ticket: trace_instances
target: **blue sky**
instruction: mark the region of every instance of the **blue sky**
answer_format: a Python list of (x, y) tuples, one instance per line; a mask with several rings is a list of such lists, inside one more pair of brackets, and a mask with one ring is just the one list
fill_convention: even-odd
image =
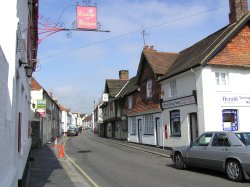
[[(95, 99), (96, 103), (101, 97), (105, 84), (105, 79), (119, 79), (119, 70), (129, 70), (129, 76), (132, 77), (136, 75), (142, 49), (143, 49), (143, 38), (141, 32), (144, 29), (146, 33), (145, 38), (146, 45), (153, 45), (157, 51), (166, 52), (178, 52), (190, 46), (205, 37), (220, 29), (228, 24), (229, 4), (229, 0), (91, 0), (91, 5), (97, 4), (97, 8), (98, 22), (102, 24), (101, 30), (110, 30), (110, 33), (81, 31), (73, 32), (71, 38), (66, 38), (66, 32), (61, 31), (46, 38), (39, 44), (38, 55), (39, 63), (36, 71), (33, 76), (48, 92), (52, 92), (54, 97), (58, 98), (60, 104), (71, 109), (72, 112), (89, 113), (93, 110)], [(78, 1), (81, 6), (86, 1), (64, 0), (39, 0), (40, 23), (54, 23), (59, 21), (64, 22), (67, 28), (71, 28), (72, 23), (76, 18), (76, 10), (75, 6)], [(40, 40), (44, 35), (39, 36)]]

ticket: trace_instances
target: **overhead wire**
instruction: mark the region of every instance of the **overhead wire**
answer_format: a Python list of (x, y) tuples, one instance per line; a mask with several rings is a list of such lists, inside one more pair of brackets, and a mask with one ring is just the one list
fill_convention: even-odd
[[(95, 45), (107, 42), (108, 41), (114, 40), (120, 38), (131, 35), (136, 33), (141, 32), (141, 29), (140, 29), (133, 31), (118, 35), (104, 40), (102, 40), (87, 44), (81, 47), (70, 49), (56, 53), (38, 59), (40, 60), (47, 59), (56, 56), (74, 51), (85, 48)], [(196, 16), (207, 13), (212, 11), (217, 10), (226, 6), (228, 6), (228, 4), (226, 4), (210, 9), (205, 10), (207, 11), (197, 12), (197, 13), (182, 17), (181, 17), (168, 21), (158, 24), (146, 27), (145, 29), (153, 29), (157, 27), (158, 27), (175, 22), (190, 18)]]

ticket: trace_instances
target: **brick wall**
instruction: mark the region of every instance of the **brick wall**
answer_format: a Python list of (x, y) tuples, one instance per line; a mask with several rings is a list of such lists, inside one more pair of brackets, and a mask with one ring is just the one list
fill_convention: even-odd
[[(160, 85), (155, 82), (157, 80), (156, 79), (148, 63), (145, 63), (142, 69), (141, 77), (139, 79), (139, 92), (136, 92), (132, 94), (133, 96), (133, 105), (132, 109), (128, 109), (128, 98), (126, 98), (126, 114), (128, 115), (132, 115), (138, 113), (142, 113), (153, 110), (158, 109), (160, 109), (159, 98), (160, 100), (160, 92), (161, 88)], [(147, 81), (148, 79), (152, 79), (152, 98), (147, 98), (146, 87), (147, 89)]]

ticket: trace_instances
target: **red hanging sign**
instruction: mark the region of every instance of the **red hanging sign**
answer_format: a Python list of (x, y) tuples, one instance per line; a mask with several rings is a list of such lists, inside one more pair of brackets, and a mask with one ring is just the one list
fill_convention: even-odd
[(93, 30), (97, 30), (97, 8), (94, 6), (86, 6), (88, 7), (81, 6), (77, 6), (77, 27), (78, 29)]

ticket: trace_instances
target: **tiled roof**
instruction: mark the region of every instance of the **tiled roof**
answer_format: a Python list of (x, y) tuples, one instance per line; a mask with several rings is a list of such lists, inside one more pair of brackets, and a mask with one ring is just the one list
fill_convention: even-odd
[[(249, 13), (240, 20), (234, 24), (229, 25), (214, 33), (190, 47), (180, 52), (179, 56), (178, 57), (173, 64), (164, 75), (158, 80), (161, 81), (175, 75), (186, 71), (198, 66), (205, 65), (222, 50), (225, 46), (232, 38), (235, 34), (242, 26), (244, 24), (250, 19), (250, 13)], [(222, 62), (216, 64), (220, 65), (226, 65), (228, 64)], [(236, 63), (238, 64), (234, 64), (234, 65), (241, 66), (243, 64)]]
[(31, 79), (31, 83), (30, 88), (31, 86), (31, 91), (34, 90), (39, 90), (43, 89), (39, 83), (32, 77)]
[(60, 105), (58, 105), (60, 110), (63, 111), (69, 111), (69, 109), (67, 109), (63, 106), (59, 104)]
[(136, 82), (137, 81), (137, 77), (136, 76), (132, 78), (129, 80), (129, 81), (124, 87), (119, 94), (118, 97), (119, 98), (131, 93), (137, 90), (138, 86)]
[(142, 71), (145, 63), (148, 63), (150, 67), (155, 75), (164, 75), (171, 66), (174, 61), (175, 61), (179, 54), (177, 53), (173, 53), (157, 52), (156, 50), (148, 49), (143, 49), (141, 56), (140, 61), (137, 72), (137, 73), (138, 82), (143, 72)]
[(145, 56), (147, 61), (151, 67), (154, 73), (157, 74), (162, 75), (166, 73), (169, 68), (176, 59), (178, 57), (178, 53), (172, 53), (158, 52), (154, 50), (145, 50), (144, 48), (143, 53)]
[(106, 82), (104, 93), (109, 93), (110, 98), (111, 97), (115, 97), (126, 83), (128, 82), (128, 80), (112, 79), (107, 79)]

